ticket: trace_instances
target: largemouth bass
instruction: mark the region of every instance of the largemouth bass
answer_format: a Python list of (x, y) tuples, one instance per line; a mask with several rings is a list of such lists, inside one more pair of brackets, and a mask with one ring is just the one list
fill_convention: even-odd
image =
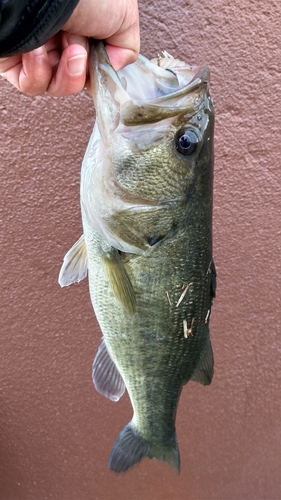
[(210, 384), (213, 374), (213, 356), (209, 333), (209, 324), (212, 301), (215, 294), (215, 269), (212, 257), (212, 204), (214, 115), (208, 88), (209, 72), (206, 67), (192, 67), (166, 54), (151, 61), (140, 55), (135, 63), (116, 73), (110, 63), (103, 45), (91, 43), (91, 87), (96, 113), (96, 123), (82, 164), (81, 181), (81, 206), (84, 234), (65, 256), (59, 279), (62, 286), (81, 280), (88, 274), (91, 300), (104, 337), (93, 364), (93, 380), (97, 391), (116, 402), (127, 389), (134, 411), (132, 420), (118, 436), (109, 459), (109, 468), (117, 472), (125, 471), (145, 456), (163, 460), (179, 472), (180, 460), (175, 430), (176, 411), (182, 388), (190, 379), (205, 385)]

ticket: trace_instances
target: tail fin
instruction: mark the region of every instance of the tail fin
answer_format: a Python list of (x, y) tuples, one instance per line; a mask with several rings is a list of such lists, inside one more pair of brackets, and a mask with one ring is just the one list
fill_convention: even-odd
[(149, 443), (145, 438), (140, 435), (130, 421), (120, 433), (116, 440), (109, 459), (108, 465), (110, 469), (118, 473), (123, 472), (127, 470), (146, 456), (165, 461), (174, 469), (179, 473), (180, 469), (180, 459), (176, 436), (170, 442), (159, 445), (155, 443)]

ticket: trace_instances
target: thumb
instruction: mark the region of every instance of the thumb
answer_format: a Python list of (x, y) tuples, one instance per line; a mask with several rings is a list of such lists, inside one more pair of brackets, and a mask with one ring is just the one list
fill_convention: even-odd
[(63, 50), (55, 73), (47, 90), (48, 93), (57, 97), (71, 95), (80, 92), (85, 86), (87, 73), (88, 42), (87, 38), (79, 35), (65, 34), (65, 40), (62, 40), (62, 44)]

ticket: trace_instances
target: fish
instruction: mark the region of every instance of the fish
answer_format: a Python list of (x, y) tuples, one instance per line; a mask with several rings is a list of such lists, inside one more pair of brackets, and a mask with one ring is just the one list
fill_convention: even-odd
[(212, 221), (214, 112), (209, 90), (209, 69), (204, 66), (191, 66), (165, 52), (150, 61), (141, 54), (137, 60), (117, 73), (111, 65), (103, 43), (91, 40), (90, 70), (91, 88), (96, 114), (95, 125), (82, 163), (81, 178), (81, 206), (83, 234), (65, 256), (59, 277), (60, 286), (67, 286), (88, 277), (91, 300), (103, 337), (93, 364), (93, 381), (98, 392), (115, 402), (127, 391), (133, 408), (133, 417), (117, 437), (109, 459), (109, 469), (118, 473), (124, 472), (145, 457), (165, 461), (179, 474), (180, 457), (175, 428), (176, 411), (183, 386), (190, 380), (209, 386), (214, 373), (214, 360), (209, 331), (210, 314), (216, 287), (216, 272), (212, 254)]

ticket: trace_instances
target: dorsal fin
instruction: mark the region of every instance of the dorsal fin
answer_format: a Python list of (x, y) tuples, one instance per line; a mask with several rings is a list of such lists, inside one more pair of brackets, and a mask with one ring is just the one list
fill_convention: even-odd
[(204, 356), (201, 361), (198, 368), (197, 369), (191, 378), (191, 380), (196, 381), (203, 385), (208, 385), (211, 383), (214, 371), (214, 360), (211, 342), (209, 339), (208, 345), (205, 351)]

